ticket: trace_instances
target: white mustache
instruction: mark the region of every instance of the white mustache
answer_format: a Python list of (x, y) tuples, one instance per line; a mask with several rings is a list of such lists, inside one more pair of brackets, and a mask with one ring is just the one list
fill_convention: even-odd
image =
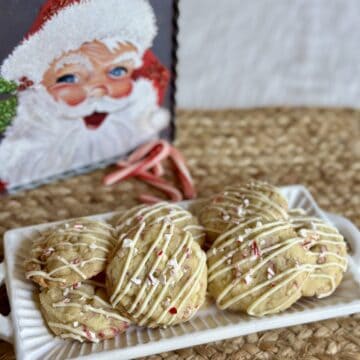
[(110, 113), (120, 111), (131, 105), (131, 94), (130, 96), (122, 99), (115, 99), (107, 97), (103, 97), (99, 99), (91, 98), (86, 100), (80, 104), (76, 106), (70, 106), (63, 102), (58, 102), (57, 105), (58, 106), (57, 111), (65, 117), (65, 118), (76, 119), (85, 117), (95, 112), (102, 113)]

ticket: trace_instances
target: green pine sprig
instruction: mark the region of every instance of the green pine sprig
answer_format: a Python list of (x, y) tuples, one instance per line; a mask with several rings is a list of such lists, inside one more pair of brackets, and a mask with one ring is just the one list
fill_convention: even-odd
[(12, 96), (6, 100), (0, 101), (0, 133), (4, 132), (9, 125), (11, 124), (12, 120), (16, 115), (16, 113), (18, 101), (16, 96)]
[(0, 94), (15, 94), (17, 90), (18, 86), (16, 83), (12, 81), (8, 81), (0, 77)]
[(9, 96), (3, 100), (0, 100), (0, 134), (4, 132), (9, 125), (11, 124), (12, 120), (16, 115), (17, 105), (18, 105), (17, 92), (18, 85), (12, 81), (8, 81), (0, 77), (0, 94)]

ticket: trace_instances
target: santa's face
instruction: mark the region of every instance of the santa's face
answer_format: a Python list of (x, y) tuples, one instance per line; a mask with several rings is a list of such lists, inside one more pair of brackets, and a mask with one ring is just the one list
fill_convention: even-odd
[[(42, 83), (50, 94), (56, 101), (61, 102), (73, 108), (84, 109), (84, 111), (80, 110), (83, 116), (84, 122), (88, 129), (97, 129), (107, 117), (108, 112), (99, 112), (90, 110), (93, 106), (86, 106), (90, 103), (93, 104), (96, 102), (101, 103), (103, 98), (118, 100), (128, 97), (132, 91), (133, 87), (132, 74), (135, 68), (141, 66), (141, 61), (135, 47), (129, 43), (115, 43), (115, 46), (107, 46), (102, 42), (96, 40), (82, 45), (79, 49), (65, 53), (51, 64), (44, 75)], [(63, 115), (70, 115), (74, 113), (78, 119), (79, 112), (74, 109), (69, 109), (69, 114)], [(89, 113), (86, 113), (86, 108), (89, 108)]]
[(159, 107), (157, 92), (152, 81), (144, 77), (132, 76), (135, 69), (141, 68), (142, 60), (135, 47), (127, 43), (119, 43), (112, 39), (102, 42), (96, 41), (84, 44), (78, 50), (69, 52), (54, 61), (44, 75), (42, 83), (33, 86), (19, 94), (17, 113), (0, 144), (0, 180), (4, 181), (11, 187), (37, 180), (112, 159), (127, 152), (144, 142), (157, 136), (159, 132), (168, 125), (169, 113)]

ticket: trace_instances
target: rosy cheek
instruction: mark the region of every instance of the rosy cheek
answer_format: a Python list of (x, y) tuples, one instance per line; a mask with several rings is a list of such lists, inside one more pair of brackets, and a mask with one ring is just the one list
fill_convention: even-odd
[(107, 87), (109, 96), (116, 99), (124, 97), (129, 96), (132, 91), (133, 87), (133, 84), (131, 79), (129, 78), (125, 78), (127, 79), (117, 80), (109, 80)]
[(79, 104), (85, 100), (87, 96), (84, 88), (78, 85), (70, 85), (63, 84), (59, 85), (56, 85), (55, 87), (48, 89), (49, 93), (58, 101), (62, 100), (63, 101), (70, 106), (75, 106)]

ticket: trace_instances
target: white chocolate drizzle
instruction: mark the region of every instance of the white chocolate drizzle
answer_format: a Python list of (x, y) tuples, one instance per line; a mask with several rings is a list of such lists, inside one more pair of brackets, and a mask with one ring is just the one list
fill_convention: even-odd
[[(279, 257), (292, 247), (301, 245), (308, 240), (311, 247), (315, 246), (336, 245), (345, 246), (342, 236), (333, 228), (314, 218), (302, 217), (288, 221), (276, 221), (264, 224), (255, 219), (248, 220), (239, 225), (232, 228), (218, 237), (207, 254), (209, 261), (209, 276), (208, 280), (210, 283), (219, 277), (231, 272), (235, 274), (232, 281), (224, 287), (216, 299), (219, 309), (226, 309), (234, 305), (242, 299), (261, 290), (265, 290), (262, 295), (247, 308), (248, 314), (260, 316), (278, 311), (290, 304), (288, 299), (277, 308), (260, 310), (262, 305), (277, 291), (295, 281), (301, 273), (307, 273), (309, 277), (321, 276), (328, 279), (331, 284), (331, 290), (325, 296), (332, 293), (335, 289), (335, 283), (333, 278), (327, 274), (321, 274), (322, 270), (331, 267), (337, 267), (346, 272), (347, 261), (346, 256), (339, 255), (333, 251), (325, 251), (323, 247), (321, 252), (307, 251), (308, 258), (315, 257), (330, 258), (337, 261), (326, 261), (322, 265), (313, 261), (303, 264), (296, 263), (280, 273), (276, 273), (272, 265), (275, 258)], [(303, 237), (295, 236), (267, 247), (267, 239), (272, 239), (283, 231), (288, 231), (294, 229), (294, 224), (299, 228), (304, 228)], [(242, 291), (240, 295), (234, 296), (229, 295), (236, 286), (242, 282), (249, 286), (249, 290)], [(265, 271), (266, 277), (264, 281), (253, 284), (254, 279), (259, 271)], [(247, 250), (251, 247), (254, 239), (259, 251), (256, 256)], [(243, 250), (245, 255), (239, 261), (229, 261), (237, 254), (242, 253)], [(296, 289), (293, 295), (299, 297), (301, 289)], [(316, 224), (316, 226), (312, 225), (310, 229), (305, 229), (305, 224)], [(210, 260), (215, 256), (217, 260)], [(244, 268), (249, 270), (241, 272)]]
[[(188, 250), (192, 246), (193, 238), (189, 231), (184, 231), (183, 236), (175, 252), (170, 255), (168, 249), (174, 235), (175, 226), (174, 221), (170, 222), (163, 219), (156, 237), (151, 243), (147, 252), (136, 267), (133, 273), (128, 275), (128, 279), (139, 278), (141, 281), (136, 297), (129, 306), (128, 311), (140, 326), (147, 325), (154, 326), (165, 323), (169, 325), (175, 322), (178, 318), (174, 315), (182, 311), (183, 307), (187, 305), (189, 299), (198, 288), (196, 285), (199, 280), (200, 276), (206, 269), (206, 255), (201, 251), (197, 252), (193, 255), (197, 257), (198, 265), (179, 292), (174, 295), (172, 292), (172, 285), (185, 274), (184, 264), (190, 253)], [(110, 301), (114, 307), (126, 296), (134, 285), (132, 281), (126, 281), (125, 275), (130, 271), (130, 265), (134, 256), (133, 248), (130, 248), (124, 265), (121, 271), (122, 274), (110, 298)], [(145, 222), (141, 222), (132, 241), (136, 244), (145, 229)], [(150, 262), (150, 258), (160, 247), (162, 256), (157, 256)], [(166, 308), (159, 314), (155, 313), (162, 307), (166, 302)], [(155, 277), (154, 275), (156, 271), (162, 271)], [(139, 214), (145, 218), (147, 216), (142, 212)], [(165, 254), (167, 261), (163, 261)], [(145, 264), (147, 264), (147, 270), (145, 271)], [(139, 216), (138, 212), (135, 216)]]
[[(81, 280), (85, 280), (88, 276), (81, 270), (87, 265), (96, 262), (106, 262), (106, 257), (115, 244), (115, 239), (112, 234), (112, 228), (108, 225), (101, 222), (84, 221), (80, 219), (71, 225), (67, 223), (62, 227), (58, 227), (50, 233), (42, 235), (34, 242), (34, 246), (31, 252), (33, 257), (26, 261), (26, 264), (33, 264), (40, 265), (38, 269), (26, 272), (26, 278), (38, 277), (51, 282), (66, 284), (67, 282), (64, 277), (56, 276), (56, 274), (64, 270), (69, 269), (78, 276)], [(79, 258), (75, 260), (70, 260), (56, 254), (66, 248), (89, 248), (90, 257), (85, 259)], [(59, 265), (50, 271), (45, 270), (51, 259), (52, 267), (55, 262)], [(102, 254), (107, 255), (103, 257), (98, 256)], [(81, 220), (84, 224), (79, 224)], [(52, 244), (48, 248), (47, 244)], [(92, 228), (96, 225), (96, 229)]]

